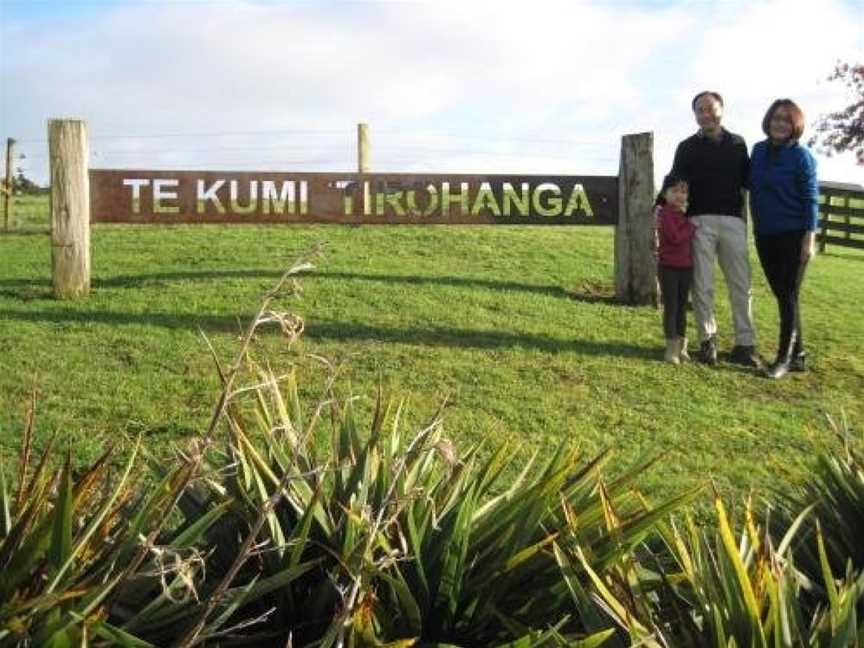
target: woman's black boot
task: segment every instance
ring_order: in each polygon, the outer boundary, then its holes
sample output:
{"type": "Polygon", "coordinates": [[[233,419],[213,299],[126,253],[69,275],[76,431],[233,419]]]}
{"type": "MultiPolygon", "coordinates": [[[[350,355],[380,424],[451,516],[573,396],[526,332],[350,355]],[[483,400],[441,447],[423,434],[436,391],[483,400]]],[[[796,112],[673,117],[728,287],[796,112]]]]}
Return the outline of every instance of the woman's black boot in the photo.
{"type": "Polygon", "coordinates": [[[793,354],[789,364],[789,370],[795,372],[803,372],[807,371],[807,360],[806,362],[807,355],[805,351],[800,351],[793,354]]]}
{"type": "Polygon", "coordinates": [[[781,337],[776,360],[764,369],[764,374],[767,378],[774,379],[779,379],[783,377],[790,371],[794,353],[796,337],[794,331],[789,333],[781,332],[781,337]]]}

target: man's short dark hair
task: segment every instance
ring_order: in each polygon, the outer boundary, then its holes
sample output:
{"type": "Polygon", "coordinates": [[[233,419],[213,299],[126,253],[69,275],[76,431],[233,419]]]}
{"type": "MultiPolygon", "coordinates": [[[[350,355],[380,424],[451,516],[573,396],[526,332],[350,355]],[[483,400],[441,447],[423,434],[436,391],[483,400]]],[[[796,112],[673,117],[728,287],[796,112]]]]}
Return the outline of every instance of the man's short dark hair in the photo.
{"type": "Polygon", "coordinates": [[[697,101],[702,97],[706,95],[710,96],[718,102],[721,106],[724,106],[723,98],[718,92],[705,90],[698,93],[693,99],[691,103],[691,109],[695,112],[697,101]]]}

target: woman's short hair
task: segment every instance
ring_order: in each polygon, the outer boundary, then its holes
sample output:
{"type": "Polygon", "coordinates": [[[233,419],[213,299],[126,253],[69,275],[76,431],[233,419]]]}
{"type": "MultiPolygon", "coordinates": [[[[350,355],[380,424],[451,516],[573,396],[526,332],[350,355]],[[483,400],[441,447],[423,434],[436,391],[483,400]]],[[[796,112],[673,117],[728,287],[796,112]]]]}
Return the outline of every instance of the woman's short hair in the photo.
{"type": "Polygon", "coordinates": [[[792,124],[792,132],[791,139],[798,140],[803,133],[805,126],[805,118],[803,112],[795,102],[787,98],[782,98],[774,101],[768,109],[762,121],[762,130],[766,136],[770,136],[770,122],[775,112],[781,107],[786,109],[792,124]]]}
{"type": "Polygon", "coordinates": [[[695,95],[691,103],[691,109],[695,112],[696,108],[696,104],[700,98],[707,95],[711,97],[720,104],[722,108],[724,105],[723,98],[718,92],[705,90],[707,91],[702,91],[695,95]]]}

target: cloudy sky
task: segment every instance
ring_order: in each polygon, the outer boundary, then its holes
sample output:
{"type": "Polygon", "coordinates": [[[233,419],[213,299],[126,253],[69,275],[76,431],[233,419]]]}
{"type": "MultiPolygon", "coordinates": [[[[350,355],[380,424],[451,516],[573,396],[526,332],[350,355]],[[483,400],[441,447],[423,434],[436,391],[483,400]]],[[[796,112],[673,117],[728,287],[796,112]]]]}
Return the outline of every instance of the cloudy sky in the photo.
{"type": "MultiPolygon", "coordinates": [[[[86,119],[91,137],[91,166],[100,168],[349,171],[356,169],[356,123],[370,123],[374,171],[616,174],[621,134],[654,131],[657,176],[669,167],[676,143],[695,130],[689,101],[699,89],[716,89],[727,99],[725,125],[752,143],[761,137],[760,120],[771,100],[786,95],[802,104],[810,124],[821,114],[847,106],[850,97],[843,86],[826,80],[837,60],[864,62],[864,2],[860,0],[661,0],[591,2],[543,0],[401,0],[397,1],[257,0],[0,0],[0,137],[19,139],[17,165],[42,184],[47,178],[46,121],[54,116],[86,119]]],[[[864,170],[848,155],[819,158],[822,179],[864,183],[864,170]]]]}

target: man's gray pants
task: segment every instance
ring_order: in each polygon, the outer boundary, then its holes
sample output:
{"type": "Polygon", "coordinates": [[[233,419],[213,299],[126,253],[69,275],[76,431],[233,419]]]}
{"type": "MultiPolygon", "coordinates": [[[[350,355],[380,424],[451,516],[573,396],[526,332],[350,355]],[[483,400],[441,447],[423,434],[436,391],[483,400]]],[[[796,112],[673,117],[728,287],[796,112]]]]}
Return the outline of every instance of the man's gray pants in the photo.
{"type": "Polygon", "coordinates": [[[690,218],[697,228],[693,242],[693,256],[694,266],[692,292],[694,311],[700,343],[717,334],[717,326],[714,313],[714,262],[716,257],[726,281],[734,325],[736,345],[753,346],[755,338],[751,306],[751,274],[747,238],[747,224],[743,218],[728,215],[704,214],[690,218]]]}

